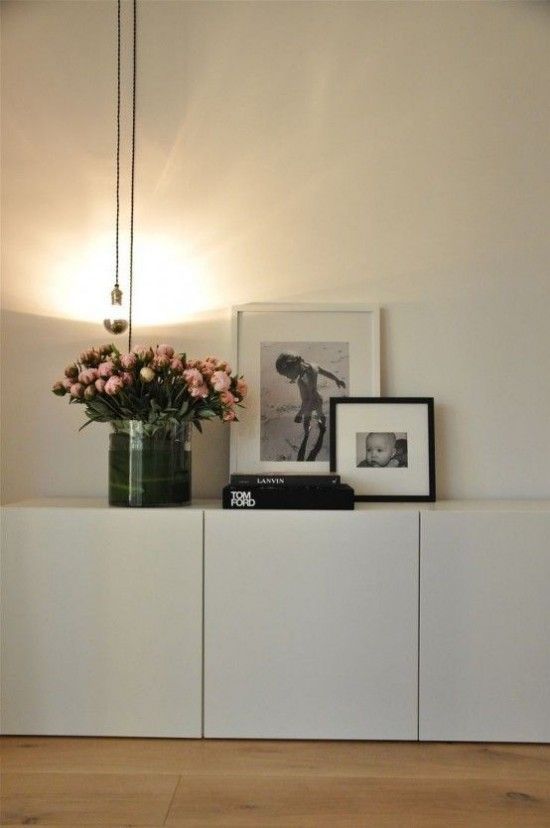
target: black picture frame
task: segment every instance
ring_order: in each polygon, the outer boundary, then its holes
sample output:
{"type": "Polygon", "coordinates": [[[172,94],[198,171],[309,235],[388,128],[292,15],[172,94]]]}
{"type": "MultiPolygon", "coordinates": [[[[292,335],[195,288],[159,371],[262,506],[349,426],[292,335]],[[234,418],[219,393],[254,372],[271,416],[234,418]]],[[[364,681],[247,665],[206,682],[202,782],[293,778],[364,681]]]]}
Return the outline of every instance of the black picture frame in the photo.
{"type": "Polygon", "coordinates": [[[330,471],[341,474],[343,482],[347,482],[345,469],[339,468],[337,435],[338,429],[338,409],[342,406],[382,406],[417,405],[426,407],[427,427],[427,435],[428,491],[424,493],[396,494],[380,494],[359,493],[355,495],[355,502],[435,502],[436,498],[434,403],[434,397],[343,397],[339,398],[330,398],[330,471]]]}

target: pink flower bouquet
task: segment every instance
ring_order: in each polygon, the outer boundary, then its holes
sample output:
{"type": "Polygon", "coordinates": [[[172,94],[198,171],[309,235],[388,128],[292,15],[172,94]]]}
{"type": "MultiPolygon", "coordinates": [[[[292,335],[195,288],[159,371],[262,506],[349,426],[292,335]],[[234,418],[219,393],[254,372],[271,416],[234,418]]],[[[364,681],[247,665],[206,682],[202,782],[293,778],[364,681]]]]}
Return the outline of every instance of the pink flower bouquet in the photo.
{"type": "Polygon", "coordinates": [[[111,422],[116,431],[127,431],[129,421],[139,421],[143,423],[144,432],[151,436],[160,432],[169,432],[182,424],[191,422],[201,431],[201,420],[218,419],[228,422],[237,420],[236,408],[241,407],[248,388],[243,378],[232,374],[228,363],[214,357],[190,360],[182,353],[175,353],[174,348],[166,344],[153,347],[136,346],[128,353],[120,353],[113,344],[85,350],[77,361],[67,366],[62,379],[54,383],[52,390],[58,396],[69,395],[69,402],[84,404],[87,421],[82,428],[93,422],[111,422]]]}

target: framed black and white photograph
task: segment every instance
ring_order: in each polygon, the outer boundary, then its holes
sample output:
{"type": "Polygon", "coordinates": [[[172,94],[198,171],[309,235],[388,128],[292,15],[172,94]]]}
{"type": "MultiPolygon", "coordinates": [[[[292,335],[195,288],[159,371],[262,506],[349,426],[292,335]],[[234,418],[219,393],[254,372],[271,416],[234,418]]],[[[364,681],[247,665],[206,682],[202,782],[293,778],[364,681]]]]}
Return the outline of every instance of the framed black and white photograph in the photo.
{"type": "Polygon", "coordinates": [[[255,304],[236,307],[233,312],[234,366],[239,375],[244,375],[249,387],[246,405],[239,414],[239,422],[231,432],[231,473],[273,472],[298,473],[324,473],[329,471],[330,399],[360,394],[377,395],[380,390],[379,311],[377,307],[363,305],[255,304]]]}
{"type": "Polygon", "coordinates": [[[347,397],[339,399],[332,396],[330,403],[330,470],[341,475],[343,481],[353,486],[357,501],[435,501],[434,398],[347,397]]]}

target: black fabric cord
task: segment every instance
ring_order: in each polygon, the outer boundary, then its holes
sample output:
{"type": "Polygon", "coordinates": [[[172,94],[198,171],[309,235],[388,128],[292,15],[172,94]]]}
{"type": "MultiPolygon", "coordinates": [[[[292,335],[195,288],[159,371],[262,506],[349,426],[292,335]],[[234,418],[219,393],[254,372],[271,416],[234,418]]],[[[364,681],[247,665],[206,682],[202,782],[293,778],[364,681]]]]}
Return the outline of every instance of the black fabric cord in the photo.
{"type": "Polygon", "coordinates": [[[121,0],[118,0],[117,19],[117,132],[116,155],[116,229],[115,252],[115,288],[119,288],[119,228],[120,206],[120,125],[121,103],[121,0]]]}
{"type": "MultiPolygon", "coordinates": [[[[129,262],[129,300],[128,349],[131,350],[132,338],[132,310],[133,288],[133,252],[134,230],[134,201],[135,179],[135,144],[136,122],[136,44],[137,22],[137,0],[133,0],[133,38],[132,57],[133,61],[132,70],[132,127],[131,150],[131,181],[130,204],[130,239],[129,262]]],[[[117,130],[116,153],[116,211],[115,256],[115,288],[119,289],[119,236],[120,214],[120,148],[121,126],[121,0],[118,0],[117,7],[117,130]]]]}
{"type": "Polygon", "coordinates": [[[133,60],[132,83],[132,132],[131,155],[131,187],[130,210],[130,246],[129,269],[129,317],[128,340],[128,350],[131,350],[132,338],[132,309],[133,287],[133,251],[134,229],[134,191],[135,169],[135,143],[136,121],[136,43],[137,21],[137,0],[133,0],[133,60]]]}

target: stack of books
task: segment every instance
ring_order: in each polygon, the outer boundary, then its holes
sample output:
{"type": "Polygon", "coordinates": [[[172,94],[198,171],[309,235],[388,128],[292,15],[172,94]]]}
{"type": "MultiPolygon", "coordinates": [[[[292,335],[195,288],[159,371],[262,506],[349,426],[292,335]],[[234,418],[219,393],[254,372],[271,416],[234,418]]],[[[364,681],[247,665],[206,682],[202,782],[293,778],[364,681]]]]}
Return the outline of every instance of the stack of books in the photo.
{"type": "Polygon", "coordinates": [[[340,476],[334,474],[316,475],[275,474],[231,474],[230,482],[223,490],[223,509],[318,509],[329,510],[354,508],[354,491],[349,485],[341,483],[340,476]]]}

